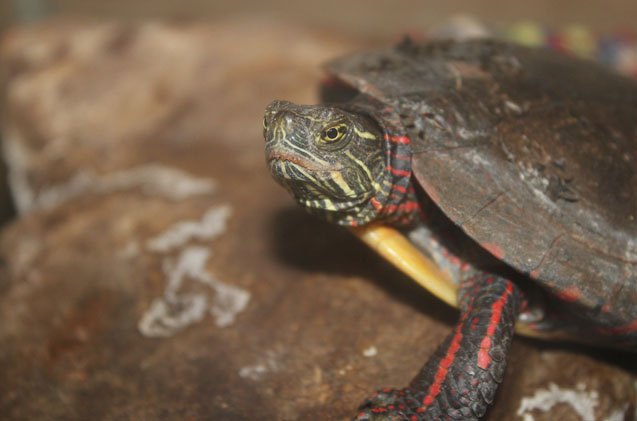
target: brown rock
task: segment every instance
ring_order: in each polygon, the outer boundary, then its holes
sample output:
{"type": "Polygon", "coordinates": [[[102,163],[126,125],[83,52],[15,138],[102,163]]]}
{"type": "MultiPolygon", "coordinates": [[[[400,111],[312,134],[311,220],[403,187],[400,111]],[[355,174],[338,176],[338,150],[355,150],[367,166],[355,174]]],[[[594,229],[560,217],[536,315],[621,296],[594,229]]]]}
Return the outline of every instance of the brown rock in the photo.
{"type": "MultiPolygon", "coordinates": [[[[313,102],[321,61],[363,45],[326,32],[312,31],[276,22],[236,21],[223,24],[153,23],[139,25],[54,23],[10,33],[1,46],[7,96],[3,131],[13,191],[23,215],[1,235],[0,254],[4,263],[0,294],[0,413],[6,419],[349,419],[362,399],[379,386],[405,385],[447,332],[456,315],[422,291],[355,240],[349,233],[306,216],[269,177],[263,163],[261,124],[263,106],[273,98],[313,102]]],[[[616,364],[617,355],[519,340],[514,345],[506,380],[488,419],[624,419],[634,412],[637,392],[629,363],[616,364]]]]}

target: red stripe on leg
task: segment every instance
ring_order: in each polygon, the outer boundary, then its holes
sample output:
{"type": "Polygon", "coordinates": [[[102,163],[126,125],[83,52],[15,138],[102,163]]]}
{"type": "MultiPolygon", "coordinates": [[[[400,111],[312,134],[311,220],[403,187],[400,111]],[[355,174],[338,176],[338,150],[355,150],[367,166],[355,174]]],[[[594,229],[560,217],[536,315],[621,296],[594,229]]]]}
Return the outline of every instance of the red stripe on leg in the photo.
{"type": "Polygon", "coordinates": [[[431,405],[441,390],[441,386],[445,379],[448,371],[454,362],[457,351],[460,349],[460,343],[463,336],[461,331],[462,323],[460,323],[457,327],[451,342],[444,357],[441,361],[434,377],[434,381],[429,388],[427,395],[422,399],[423,407],[418,408],[417,412],[424,412],[427,406],[431,405]]]}
{"type": "Polygon", "coordinates": [[[493,303],[491,309],[491,314],[488,326],[484,337],[481,342],[478,354],[477,365],[481,368],[486,370],[491,363],[492,359],[489,354],[492,344],[492,338],[495,333],[496,329],[500,322],[502,311],[506,303],[513,291],[513,287],[511,283],[508,283],[505,290],[500,297],[500,298],[493,303]]]}

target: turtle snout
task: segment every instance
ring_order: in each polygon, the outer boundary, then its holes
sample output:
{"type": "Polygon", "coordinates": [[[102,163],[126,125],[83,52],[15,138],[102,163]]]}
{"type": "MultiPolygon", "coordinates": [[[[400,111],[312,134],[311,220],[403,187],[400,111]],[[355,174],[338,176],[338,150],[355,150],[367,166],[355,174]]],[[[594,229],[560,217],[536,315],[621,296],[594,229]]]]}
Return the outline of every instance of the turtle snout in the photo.
{"type": "Polygon", "coordinates": [[[279,110],[267,121],[264,122],[264,135],[266,142],[266,148],[273,148],[277,147],[288,150],[308,150],[308,141],[311,137],[305,120],[293,111],[289,110],[279,110]]]}
{"type": "Polygon", "coordinates": [[[294,104],[290,102],[285,100],[275,100],[266,106],[266,114],[271,113],[273,114],[279,111],[290,107],[290,106],[294,104]]]}
{"type": "Polygon", "coordinates": [[[288,101],[280,100],[274,100],[266,107],[263,119],[263,135],[266,142],[270,141],[273,137],[273,133],[271,129],[275,127],[276,123],[279,119],[279,114],[288,107],[293,104],[288,101]]]}
{"type": "Polygon", "coordinates": [[[273,120],[277,124],[287,132],[287,129],[294,128],[295,122],[298,118],[294,113],[288,110],[281,110],[276,113],[273,120]]]}

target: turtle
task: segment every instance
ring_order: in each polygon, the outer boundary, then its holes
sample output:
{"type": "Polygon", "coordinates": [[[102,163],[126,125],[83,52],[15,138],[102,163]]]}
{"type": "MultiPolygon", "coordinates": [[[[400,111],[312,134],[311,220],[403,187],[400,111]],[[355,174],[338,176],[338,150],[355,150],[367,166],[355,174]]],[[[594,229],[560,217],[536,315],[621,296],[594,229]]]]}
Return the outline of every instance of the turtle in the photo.
{"type": "Polygon", "coordinates": [[[408,386],[400,389],[382,389],[365,400],[354,417],[359,420],[481,419],[492,402],[505,371],[507,356],[514,332],[546,338],[572,338],[637,351],[637,83],[594,62],[539,48],[533,48],[491,39],[414,41],[407,39],[393,46],[350,54],[329,62],[319,105],[300,105],[277,99],[267,106],[263,122],[266,162],[272,176],[309,212],[335,224],[346,226],[385,257],[461,312],[457,324],[408,386]]]}

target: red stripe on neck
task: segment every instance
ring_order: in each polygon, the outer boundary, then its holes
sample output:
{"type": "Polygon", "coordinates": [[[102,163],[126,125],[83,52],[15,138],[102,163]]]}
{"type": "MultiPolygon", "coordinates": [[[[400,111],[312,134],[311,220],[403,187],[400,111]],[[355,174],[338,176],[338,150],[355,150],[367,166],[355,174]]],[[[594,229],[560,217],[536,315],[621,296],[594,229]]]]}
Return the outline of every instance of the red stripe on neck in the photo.
{"type": "Polygon", "coordinates": [[[390,171],[392,174],[402,176],[409,176],[411,175],[409,171],[404,170],[396,169],[391,166],[387,166],[387,168],[386,169],[390,171]]]}
{"type": "Polygon", "coordinates": [[[407,193],[407,188],[404,187],[396,184],[395,183],[392,187],[392,189],[399,191],[401,193],[407,193]]]}
{"type": "Polygon", "coordinates": [[[406,136],[393,136],[386,134],[384,139],[395,143],[406,144],[410,144],[410,139],[406,136]]]}
{"type": "Polygon", "coordinates": [[[376,210],[376,211],[380,211],[383,207],[381,203],[375,198],[372,198],[370,201],[373,206],[376,210]]]}

